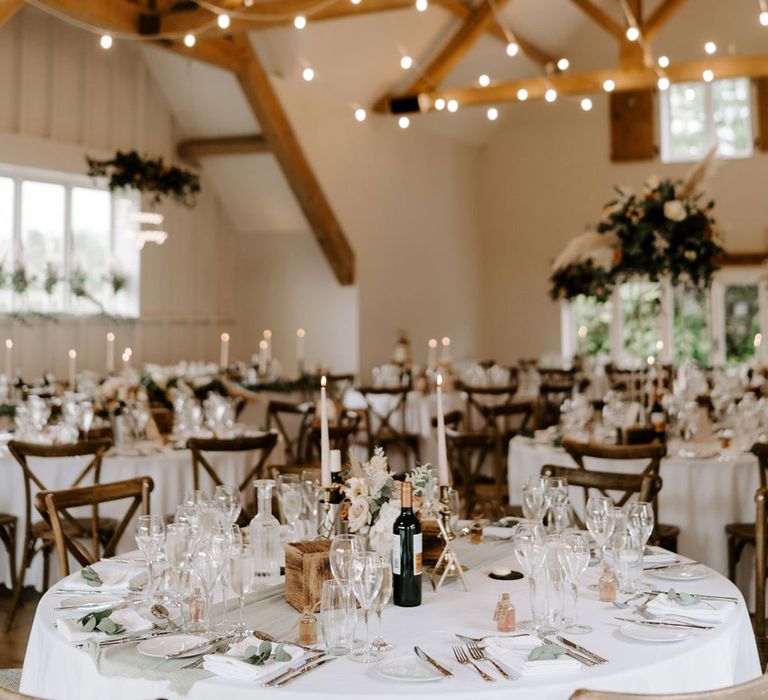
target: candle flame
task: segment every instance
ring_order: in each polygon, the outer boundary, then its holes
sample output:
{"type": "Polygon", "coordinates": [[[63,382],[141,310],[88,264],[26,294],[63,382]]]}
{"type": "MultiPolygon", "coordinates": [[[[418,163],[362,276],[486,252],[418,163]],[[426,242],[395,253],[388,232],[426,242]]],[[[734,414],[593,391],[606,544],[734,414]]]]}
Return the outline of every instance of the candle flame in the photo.
{"type": "Polygon", "coordinates": [[[436,339],[433,338],[428,341],[429,348],[436,348],[438,344],[436,339]]]}
{"type": "Polygon", "coordinates": [[[647,359],[647,363],[649,367],[653,366],[655,362],[655,358],[651,355],[649,355],[647,359]]]}
{"type": "Polygon", "coordinates": [[[260,349],[265,350],[268,346],[268,344],[266,340],[261,340],[259,344],[260,349]]]}
{"type": "Polygon", "coordinates": [[[122,358],[123,362],[128,362],[130,359],[131,355],[126,351],[124,353],[123,351],[122,358]]]}
{"type": "Polygon", "coordinates": [[[272,337],[272,333],[271,330],[267,329],[263,331],[263,336],[265,339],[269,339],[272,337]]]}
{"type": "Polygon", "coordinates": [[[306,337],[305,336],[305,331],[303,328],[299,328],[296,332],[297,337],[302,338],[306,337]]]}
{"type": "Polygon", "coordinates": [[[325,388],[327,384],[327,379],[325,375],[324,374],[321,378],[321,387],[325,388]]]}
{"type": "Polygon", "coordinates": [[[438,373],[436,379],[436,383],[438,388],[442,386],[443,382],[443,378],[441,373],[438,373]]]}
{"type": "Polygon", "coordinates": [[[229,342],[230,338],[230,335],[227,333],[225,332],[221,334],[221,341],[224,342],[229,342]]]}
{"type": "Polygon", "coordinates": [[[588,328],[583,325],[579,327],[578,332],[579,337],[584,338],[586,337],[588,333],[588,328]]]}
{"type": "Polygon", "coordinates": [[[108,332],[106,335],[106,340],[111,343],[115,341],[115,334],[111,332],[108,332]]]}
{"type": "Polygon", "coordinates": [[[449,346],[451,343],[451,339],[447,336],[442,338],[442,345],[445,347],[449,346]]]}
{"type": "Polygon", "coordinates": [[[663,350],[664,346],[664,342],[662,340],[658,340],[656,344],[656,348],[658,352],[659,351],[663,350]]]}
{"type": "Polygon", "coordinates": [[[12,349],[13,347],[13,343],[12,339],[8,338],[5,342],[5,347],[8,349],[12,349]]]}
{"type": "Polygon", "coordinates": [[[71,348],[68,352],[68,355],[70,359],[74,359],[77,357],[77,353],[76,350],[72,349],[71,348]]]}
{"type": "Polygon", "coordinates": [[[130,347],[126,347],[123,354],[124,359],[126,356],[129,360],[132,356],[132,350],[130,347]]]}
{"type": "Polygon", "coordinates": [[[760,346],[762,342],[762,335],[761,333],[757,333],[754,338],[754,347],[756,348],[760,347],[760,346]]]}

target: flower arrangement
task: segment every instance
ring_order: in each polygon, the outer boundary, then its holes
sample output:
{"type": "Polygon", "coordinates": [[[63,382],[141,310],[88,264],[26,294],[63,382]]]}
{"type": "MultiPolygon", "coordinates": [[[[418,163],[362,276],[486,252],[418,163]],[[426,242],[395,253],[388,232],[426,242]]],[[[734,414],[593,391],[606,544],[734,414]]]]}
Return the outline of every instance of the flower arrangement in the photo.
{"type": "Polygon", "coordinates": [[[24,295],[34,280],[34,276],[29,276],[24,265],[20,263],[16,263],[10,277],[11,286],[14,292],[19,295],[24,295]]]}
{"type": "Polygon", "coordinates": [[[115,268],[110,268],[104,276],[104,280],[108,283],[111,288],[114,295],[116,295],[128,286],[129,281],[128,276],[122,273],[115,268]]]}
{"type": "Polygon", "coordinates": [[[135,150],[125,152],[118,150],[113,158],[106,160],[99,160],[87,157],[88,175],[92,177],[108,177],[108,186],[111,191],[123,188],[133,189],[143,193],[150,193],[154,204],[159,204],[167,197],[171,197],[186,207],[192,207],[195,203],[195,196],[200,190],[199,177],[195,173],[177,166],[166,164],[162,156],[154,157],[142,156],[135,150]]]}
{"type": "Polygon", "coordinates": [[[586,233],[572,240],[553,265],[551,295],[555,299],[569,299],[582,294],[602,300],[609,298],[613,286],[621,279],[641,275],[656,281],[663,276],[669,276],[673,285],[708,286],[717,267],[714,259],[724,251],[716,240],[715,221],[712,214],[714,201],[704,201],[700,186],[711,165],[714,154],[714,149],[683,180],[663,179],[653,176],[647,178],[641,195],[626,187],[616,187],[617,196],[606,205],[594,232],[586,233]]]}
{"type": "Polygon", "coordinates": [[[43,287],[45,292],[48,296],[52,296],[58,283],[61,279],[57,268],[52,262],[48,262],[46,265],[43,283],[43,287]]]}

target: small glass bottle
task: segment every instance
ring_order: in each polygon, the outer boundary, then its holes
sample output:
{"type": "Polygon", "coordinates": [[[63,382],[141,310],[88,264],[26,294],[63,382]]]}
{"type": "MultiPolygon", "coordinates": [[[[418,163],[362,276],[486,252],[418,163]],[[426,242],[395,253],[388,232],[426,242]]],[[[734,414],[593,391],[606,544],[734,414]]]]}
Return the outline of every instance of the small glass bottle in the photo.
{"type": "Polygon", "coordinates": [[[255,573],[257,582],[269,584],[279,581],[282,556],[283,550],[280,535],[280,523],[272,514],[272,491],[275,484],[275,480],[257,480],[253,482],[257,491],[258,513],[251,521],[249,525],[249,542],[254,553],[255,573]]]}
{"type": "Polygon", "coordinates": [[[514,605],[512,604],[508,593],[501,593],[495,609],[493,619],[497,624],[497,630],[500,632],[510,632],[516,630],[516,613],[514,605]]]}
{"type": "Polygon", "coordinates": [[[302,614],[298,623],[298,644],[310,646],[316,644],[318,640],[317,633],[317,618],[313,613],[311,608],[307,607],[302,614]]]}
{"type": "Polygon", "coordinates": [[[482,544],[483,540],[483,528],[480,522],[474,521],[470,529],[470,541],[472,545],[482,544]]]}
{"type": "Polygon", "coordinates": [[[598,581],[599,600],[603,602],[615,602],[617,593],[618,583],[613,571],[608,566],[604,566],[603,571],[598,581]]]}

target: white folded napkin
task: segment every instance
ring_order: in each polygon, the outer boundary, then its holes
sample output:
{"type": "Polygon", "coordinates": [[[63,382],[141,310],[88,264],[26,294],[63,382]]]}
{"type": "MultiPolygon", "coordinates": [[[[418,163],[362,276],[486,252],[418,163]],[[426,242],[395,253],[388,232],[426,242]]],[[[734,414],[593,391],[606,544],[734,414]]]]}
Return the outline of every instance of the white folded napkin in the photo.
{"type": "Polygon", "coordinates": [[[91,565],[103,582],[101,586],[89,586],[80,572],[68,577],[57,584],[57,588],[64,590],[90,590],[104,592],[127,592],[132,580],[140,576],[133,567],[107,560],[103,560],[91,565]]]}
{"type": "MultiPolygon", "coordinates": [[[[114,636],[116,637],[151,629],[152,623],[141,615],[133,606],[116,610],[111,616],[111,620],[125,628],[125,632],[114,636]]],[[[68,642],[77,643],[92,639],[106,639],[110,637],[103,632],[99,631],[85,632],[78,623],[76,619],[57,619],[55,623],[58,631],[68,642]]],[[[83,612],[81,617],[88,613],[83,612]]]]}
{"type": "Polygon", "coordinates": [[[483,527],[483,535],[485,536],[497,537],[503,539],[511,539],[514,532],[514,528],[497,526],[487,526],[483,527]]]}
{"type": "Polygon", "coordinates": [[[706,622],[722,622],[737,606],[729,601],[709,600],[701,600],[690,605],[682,605],[676,601],[672,600],[665,594],[655,598],[647,605],[647,610],[654,615],[674,615],[706,622]]]}
{"type": "Polygon", "coordinates": [[[291,656],[291,661],[279,662],[271,660],[260,666],[251,665],[242,659],[248,647],[259,647],[263,640],[250,636],[244,640],[233,645],[226,654],[211,654],[204,656],[203,665],[204,669],[219,676],[244,681],[253,681],[268,675],[276,675],[286,669],[290,663],[305,653],[299,647],[288,645],[282,646],[291,656]]]}
{"type": "Polygon", "coordinates": [[[658,564],[663,564],[673,562],[677,560],[679,556],[674,553],[657,546],[649,546],[645,548],[643,559],[643,563],[647,565],[658,564]]]}
{"type": "Polygon", "coordinates": [[[516,673],[523,676],[534,676],[579,670],[581,663],[565,654],[555,659],[548,659],[532,661],[528,661],[528,656],[533,649],[542,645],[542,641],[534,636],[525,634],[518,637],[494,637],[486,640],[487,651],[516,673]]]}

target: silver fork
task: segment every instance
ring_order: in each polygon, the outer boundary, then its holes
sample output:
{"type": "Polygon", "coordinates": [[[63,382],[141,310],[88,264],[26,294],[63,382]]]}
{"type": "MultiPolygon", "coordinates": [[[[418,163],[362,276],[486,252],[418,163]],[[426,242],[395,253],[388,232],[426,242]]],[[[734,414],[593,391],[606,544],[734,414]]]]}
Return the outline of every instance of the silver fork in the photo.
{"type": "Polygon", "coordinates": [[[486,635],[479,638],[475,638],[460,634],[456,632],[455,636],[460,639],[467,643],[471,642],[479,645],[486,639],[495,637],[504,638],[512,638],[524,636],[527,636],[527,633],[523,633],[510,635],[486,635]]]}
{"type": "Polygon", "coordinates": [[[279,643],[288,644],[298,647],[309,652],[316,652],[316,647],[302,645],[290,640],[279,640],[274,636],[266,632],[258,630],[252,630],[251,634],[258,639],[259,639],[273,643],[281,644],[279,643]]]}
{"type": "Polygon", "coordinates": [[[639,612],[642,615],[645,611],[649,603],[659,595],[658,593],[654,593],[650,593],[645,601],[639,605],[635,606],[635,610],[639,612]]]}
{"type": "Polygon", "coordinates": [[[502,677],[508,680],[517,680],[517,677],[513,677],[505,671],[503,667],[494,660],[486,655],[483,649],[473,642],[468,642],[466,646],[470,655],[474,660],[481,661],[486,661],[492,664],[502,677]]]}
{"type": "Polygon", "coordinates": [[[471,661],[462,647],[458,646],[453,646],[453,652],[458,662],[463,665],[471,665],[483,679],[483,680],[491,682],[495,680],[472,661],[471,661]]]}
{"type": "MultiPolygon", "coordinates": [[[[238,632],[215,646],[211,653],[218,654],[222,654],[229,651],[233,644],[240,642],[244,637],[244,633],[238,632]]],[[[198,669],[204,662],[204,655],[202,655],[189,664],[182,666],[182,670],[198,669]]]]}

